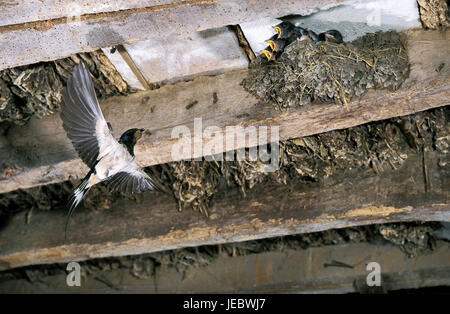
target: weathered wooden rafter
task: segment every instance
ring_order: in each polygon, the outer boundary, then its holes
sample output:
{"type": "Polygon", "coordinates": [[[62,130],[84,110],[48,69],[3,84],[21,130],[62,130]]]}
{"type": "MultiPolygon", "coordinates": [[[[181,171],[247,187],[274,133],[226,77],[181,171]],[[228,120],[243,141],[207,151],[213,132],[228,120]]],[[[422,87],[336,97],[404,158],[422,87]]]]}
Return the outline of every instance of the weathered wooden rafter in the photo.
{"type": "MultiPolygon", "coordinates": [[[[346,293],[356,292],[369,293],[374,291],[378,293],[401,289],[410,289],[450,285],[450,252],[448,243],[439,240],[434,251],[413,259],[406,258],[399,248],[391,245],[373,245],[366,243],[361,243],[319,247],[302,250],[288,249],[233,257],[219,256],[206,266],[200,267],[191,267],[186,274],[179,272],[174,268],[164,269],[163,273],[151,274],[137,278],[130,273],[130,269],[117,269],[98,271],[81,278],[81,287],[67,287],[65,273],[47,276],[31,282],[25,278],[0,282],[0,293],[183,293],[187,291],[191,293],[346,293]],[[368,287],[366,282],[369,272],[366,268],[369,262],[377,262],[382,270],[381,287],[368,287]],[[329,266],[333,261],[342,263],[347,266],[329,266]]],[[[223,308],[228,308],[226,303],[223,308]]]]}
{"type": "MultiPolygon", "coordinates": [[[[256,97],[244,90],[240,83],[247,74],[246,70],[231,72],[216,76],[206,76],[197,78],[191,81],[164,86],[160,89],[138,93],[127,96],[109,98],[101,103],[106,119],[112,123],[116,135],[131,127],[144,127],[151,131],[151,136],[144,137],[136,147],[137,160],[144,166],[158,164],[173,161],[172,146],[176,140],[171,137],[172,130],[177,126],[187,126],[192,134],[191,140],[195,143],[193,123],[195,118],[202,118],[202,127],[215,126],[221,128],[221,134],[226,137],[226,126],[279,126],[280,140],[310,135],[337,129],[341,129],[388,118],[406,115],[436,107],[448,105],[450,97],[450,55],[446,52],[450,50],[449,32],[415,30],[406,32],[408,53],[411,66],[410,77],[398,91],[370,90],[360,99],[356,99],[347,106],[333,104],[311,105],[280,112],[271,105],[260,105],[256,97]]],[[[60,117],[56,114],[40,120],[34,118],[26,125],[9,129],[7,135],[0,138],[0,161],[6,171],[0,175],[0,193],[39,185],[59,182],[72,178],[79,178],[85,175],[87,168],[77,157],[61,125],[60,117]]],[[[237,149],[243,146],[235,144],[230,147],[223,144],[223,150],[237,149]]],[[[201,150],[195,157],[204,155],[201,150]]]]}
{"type": "Polygon", "coordinates": [[[18,214],[12,217],[0,231],[0,270],[34,264],[76,261],[100,257],[130,255],[193,246],[241,241],[368,224],[401,221],[450,221],[450,169],[438,165],[438,158],[434,152],[425,152],[426,158],[420,154],[409,156],[400,169],[388,171],[376,176],[372,170],[355,170],[328,178],[321,183],[298,183],[291,185],[258,185],[248,192],[244,199],[238,190],[221,192],[216,196],[208,218],[187,210],[178,213],[176,202],[171,197],[155,192],[146,193],[140,202],[125,200],[115,203],[111,209],[99,211],[78,210],[71,221],[68,240],[64,240],[64,225],[66,210],[42,211],[33,211],[30,224],[25,225],[25,214],[18,214]]]}
{"type": "Polygon", "coordinates": [[[168,36],[189,34],[196,31],[236,24],[267,17],[280,16],[296,13],[306,13],[322,7],[336,5],[344,2],[344,0],[305,0],[291,1],[283,0],[274,2],[270,0],[251,1],[229,0],[206,0],[116,1],[74,1],[69,4],[62,2],[46,0],[44,1],[22,1],[12,4],[7,1],[0,3],[0,45],[1,49],[0,70],[27,64],[58,59],[80,52],[87,52],[109,46],[149,39],[157,40],[168,36]]]}

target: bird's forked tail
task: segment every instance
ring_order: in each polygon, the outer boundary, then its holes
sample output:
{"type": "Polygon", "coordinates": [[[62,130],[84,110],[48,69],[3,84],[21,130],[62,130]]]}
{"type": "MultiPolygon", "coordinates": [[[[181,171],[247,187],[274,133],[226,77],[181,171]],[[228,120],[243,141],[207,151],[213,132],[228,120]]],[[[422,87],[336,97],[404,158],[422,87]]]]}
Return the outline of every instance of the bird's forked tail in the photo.
{"type": "Polygon", "coordinates": [[[89,172],[88,174],[73,192],[69,200],[69,211],[67,215],[65,226],[65,239],[67,236],[67,229],[69,221],[74,211],[79,204],[88,192],[92,186],[88,185],[90,177],[92,173],[93,172],[89,172]]]}

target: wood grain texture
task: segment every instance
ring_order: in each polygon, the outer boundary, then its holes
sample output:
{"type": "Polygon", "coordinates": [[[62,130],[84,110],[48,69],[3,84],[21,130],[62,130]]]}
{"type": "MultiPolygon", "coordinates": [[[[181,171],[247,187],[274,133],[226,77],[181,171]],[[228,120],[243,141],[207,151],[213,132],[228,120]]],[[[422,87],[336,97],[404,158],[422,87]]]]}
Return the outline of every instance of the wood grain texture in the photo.
{"type": "Polygon", "coordinates": [[[130,10],[154,6],[169,5],[176,5],[184,0],[116,0],[112,1],[102,0],[93,1],[73,0],[68,3],[67,1],[41,0],[4,0],[0,2],[0,26],[7,25],[17,24],[63,18],[77,14],[81,15],[94,14],[124,10],[130,10]]]}
{"type": "MultiPolygon", "coordinates": [[[[122,10],[116,9],[125,3],[121,0],[117,5],[106,5],[103,10],[99,4],[101,0],[86,2],[77,1],[68,11],[64,4],[53,4],[54,11],[51,7],[42,13],[44,20],[36,20],[36,14],[31,14],[31,19],[21,23],[19,18],[14,24],[0,26],[0,47],[2,47],[2,57],[0,61],[0,70],[11,67],[63,58],[75,53],[92,51],[100,48],[150,39],[154,40],[192,33],[197,31],[225,26],[272,16],[281,16],[295,13],[299,14],[311,12],[325,6],[329,7],[344,2],[343,0],[302,0],[296,1],[284,0],[276,1],[266,0],[252,1],[230,0],[204,0],[160,1],[156,2],[144,1],[140,5],[133,1],[122,10]]],[[[22,4],[31,11],[36,10],[36,3],[33,8],[20,2],[15,8],[15,12],[20,11],[22,4]]],[[[44,1],[39,7],[45,8],[49,1],[44,1]]]]}
{"type": "Polygon", "coordinates": [[[100,257],[140,254],[189,246],[234,242],[368,224],[401,221],[450,221],[450,173],[448,167],[438,167],[438,157],[431,152],[426,155],[427,181],[430,189],[425,190],[423,157],[411,154],[399,170],[386,171],[380,175],[375,175],[372,169],[355,171],[327,178],[321,183],[298,183],[290,185],[259,185],[247,192],[245,199],[237,189],[219,192],[210,211],[209,218],[187,211],[178,212],[174,199],[156,192],[145,193],[139,203],[127,200],[118,202],[109,210],[97,211],[78,210],[71,220],[68,241],[64,240],[65,209],[52,211],[34,211],[30,224],[25,224],[25,213],[18,214],[11,218],[0,231],[0,270],[34,264],[76,261],[100,257]]]}
{"type": "MultiPolygon", "coordinates": [[[[449,244],[439,240],[433,252],[409,260],[399,248],[391,245],[376,245],[365,243],[358,243],[293,250],[289,249],[233,257],[220,256],[204,267],[192,267],[184,274],[172,268],[159,270],[155,275],[139,279],[131,275],[129,269],[122,269],[98,271],[82,277],[81,287],[68,287],[66,283],[66,274],[49,275],[32,282],[25,279],[11,280],[0,283],[0,293],[300,293],[332,293],[371,292],[366,283],[367,274],[366,263],[374,261],[380,264],[382,272],[380,291],[389,291],[401,289],[412,289],[424,287],[445,286],[450,284],[450,253],[449,244]],[[354,267],[324,267],[333,261],[338,261],[354,267]],[[362,292],[358,284],[366,288],[362,292]]],[[[177,304],[178,309],[182,306],[177,304]]]]}
{"type": "MultiPolygon", "coordinates": [[[[139,141],[135,149],[137,161],[146,166],[173,161],[172,146],[180,139],[172,138],[172,130],[179,125],[189,127],[192,142],[199,140],[194,135],[194,118],[201,118],[203,129],[209,126],[219,126],[224,139],[227,133],[226,126],[279,126],[280,140],[305,136],[351,127],[369,122],[402,116],[449,104],[450,92],[450,45],[449,32],[415,30],[407,32],[408,53],[411,66],[410,77],[398,91],[370,90],[360,99],[355,99],[347,106],[332,104],[314,104],[279,112],[271,104],[261,105],[256,97],[246,92],[240,84],[247,74],[247,70],[231,72],[216,76],[203,76],[190,81],[164,86],[159,89],[120,97],[113,97],[103,101],[101,106],[106,118],[113,126],[116,137],[129,128],[136,127],[148,129],[151,133],[139,141]]],[[[9,170],[0,174],[0,193],[44,184],[55,183],[74,178],[83,178],[89,169],[78,158],[62,127],[59,115],[52,115],[40,120],[32,119],[26,126],[10,128],[6,136],[0,136],[0,165],[9,170]]],[[[224,145],[224,149],[236,149],[243,146],[236,144],[230,147],[224,145]]],[[[202,150],[192,157],[203,156],[202,150]]]]}

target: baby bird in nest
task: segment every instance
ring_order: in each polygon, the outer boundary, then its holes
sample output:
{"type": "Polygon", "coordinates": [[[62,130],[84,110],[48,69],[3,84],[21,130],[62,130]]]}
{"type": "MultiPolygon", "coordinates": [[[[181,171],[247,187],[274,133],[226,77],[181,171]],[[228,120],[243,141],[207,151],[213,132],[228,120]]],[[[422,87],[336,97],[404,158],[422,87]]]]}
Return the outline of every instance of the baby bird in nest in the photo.
{"type": "Polygon", "coordinates": [[[335,30],[329,30],[320,34],[319,33],[318,39],[321,41],[327,41],[336,43],[340,44],[344,43],[342,34],[339,31],[335,30]]]}
{"type": "Polygon", "coordinates": [[[278,59],[284,51],[285,47],[297,40],[301,41],[306,40],[314,42],[325,41],[333,42],[339,44],[343,43],[343,38],[341,33],[336,30],[329,30],[318,35],[314,31],[297,26],[287,21],[285,21],[273,27],[277,33],[265,42],[268,42],[270,46],[263,50],[262,51],[269,61],[274,61],[278,59]]]}

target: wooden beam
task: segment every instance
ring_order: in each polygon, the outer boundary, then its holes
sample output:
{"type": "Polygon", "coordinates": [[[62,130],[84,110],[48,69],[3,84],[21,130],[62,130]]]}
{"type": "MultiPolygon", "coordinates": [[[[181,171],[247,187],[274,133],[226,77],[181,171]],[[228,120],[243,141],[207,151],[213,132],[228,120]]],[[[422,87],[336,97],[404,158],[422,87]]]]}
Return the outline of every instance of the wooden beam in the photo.
{"type": "Polygon", "coordinates": [[[87,2],[82,0],[73,0],[69,3],[64,1],[44,0],[35,1],[33,0],[16,0],[12,1],[2,1],[0,4],[0,26],[26,23],[31,22],[42,21],[68,17],[77,14],[81,15],[94,14],[124,10],[136,9],[160,5],[174,5],[184,1],[178,0],[126,0],[104,1],[91,1],[87,2]]]}
{"type": "Polygon", "coordinates": [[[170,36],[188,34],[200,30],[220,27],[272,16],[280,16],[296,13],[307,13],[322,7],[336,5],[344,2],[344,0],[307,0],[291,1],[287,0],[275,1],[269,0],[251,1],[229,0],[205,0],[165,1],[144,1],[139,5],[136,0],[125,5],[125,1],[103,6],[104,1],[91,1],[87,4],[83,1],[78,1],[67,9],[67,4],[46,0],[40,5],[20,3],[12,8],[7,4],[1,4],[0,9],[7,8],[3,15],[10,25],[0,26],[0,47],[2,47],[2,57],[0,61],[0,70],[27,64],[58,59],[80,52],[88,52],[104,47],[150,39],[156,40],[170,36]],[[26,17],[28,10],[32,12],[30,18],[26,17]],[[16,12],[26,12],[15,17],[16,12]]]}
{"type": "Polygon", "coordinates": [[[66,210],[34,211],[30,224],[26,226],[24,213],[14,215],[0,231],[0,270],[35,264],[77,261],[100,257],[130,255],[166,250],[189,246],[234,242],[368,224],[402,221],[450,221],[450,169],[438,166],[438,155],[428,151],[425,158],[420,155],[410,155],[400,169],[387,171],[378,176],[371,169],[348,172],[327,178],[321,183],[298,183],[290,185],[259,185],[248,191],[244,199],[237,189],[218,192],[208,218],[186,210],[178,213],[176,203],[171,197],[153,192],[145,193],[139,203],[130,200],[118,201],[110,210],[96,211],[79,210],[71,220],[68,241],[64,241],[64,225],[66,210]],[[424,177],[424,168],[427,168],[427,178],[424,177]]]}
{"type": "MultiPolygon", "coordinates": [[[[130,269],[92,270],[82,277],[81,287],[68,287],[66,283],[66,273],[41,277],[37,282],[24,279],[14,279],[0,282],[0,293],[344,293],[377,291],[382,292],[397,290],[450,285],[450,255],[449,244],[439,240],[434,251],[409,260],[399,248],[391,245],[375,245],[367,243],[359,243],[294,250],[290,249],[231,257],[227,256],[219,256],[204,267],[192,267],[184,273],[173,268],[157,270],[156,274],[139,279],[131,275],[130,269]],[[381,269],[381,287],[367,287],[366,278],[369,273],[366,269],[367,262],[377,262],[381,269]],[[333,260],[345,263],[349,267],[327,267],[333,260]]],[[[175,308],[181,308],[182,304],[177,304],[175,308]]]]}
{"type": "MultiPolygon", "coordinates": [[[[246,70],[226,73],[221,75],[200,77],[190,81],[164,86],[159,89],[120,97],[113,97],[103,101],[101,106],[107,120],[111,122],[117,136],[127,129],[134,127],[148,128],[152,134],[143,138],[136,147],[136,159],[144,166],[169,162],[174,160],[172,156],[172,145],[178,140],[172,138],[172,130],[178,126],[187,126],[193,134],[194,118],[202,118],[202,127],[217,126],[222,129],[222,136],[226,137],[226,126],[280,126],[280,140],[305,136],[354,126],[374,121],[411,114],[436,107],[448,105],[450,97],[450,56],[447,52],[450,48],[449,32],[415,30],[407,32],[408,53],[411,66],[410,77],[398,91],[370,90],[360,99],[356,99],[347,106],[333,104],[309,105],[280,112],[271,105],[261,105],[256,97],[244,90],[240,84],[247,74],[246,70]]],[[[59,114],[40,119],[33,119],[25,126],[10,127],[6,136],[0,136],[0,164],[5,170],[0,175],[0,193],[45,184],[55,183],[74,178],[84,177],[88,169],[78,158],[62,127],[59,114]]],[[[236,149],[243,146],[235,144],[231,147],[224,146],[224,150],[236,149]]],[[[202,150],[194,157],[204,155],[202,150]]],[[[193,142],[197,140],[192,134],[193,142]]]]}

